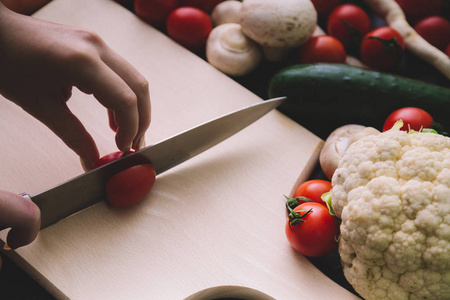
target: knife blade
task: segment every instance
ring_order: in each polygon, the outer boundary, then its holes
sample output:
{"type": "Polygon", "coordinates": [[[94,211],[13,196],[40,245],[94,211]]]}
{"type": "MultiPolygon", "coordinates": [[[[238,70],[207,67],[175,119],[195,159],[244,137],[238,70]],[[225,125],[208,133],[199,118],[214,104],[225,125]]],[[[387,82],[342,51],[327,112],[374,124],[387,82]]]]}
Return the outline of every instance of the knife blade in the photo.
{"type": "Polygon", "coordinates": [[[224,115],[199,125],[121,158],[96,169],[87,172],[63,183],[32,196],[24,194],[40,207],[41,213],[41,230],[64,218],[68,217],[105,199],[105,184],[113,175],[127,168],[140,164],[153,163],[157,175],[197,155],[223,141],[251,124],[275,108],[284,101],[286,97],[281,97],[263,101],[224,115]]]}

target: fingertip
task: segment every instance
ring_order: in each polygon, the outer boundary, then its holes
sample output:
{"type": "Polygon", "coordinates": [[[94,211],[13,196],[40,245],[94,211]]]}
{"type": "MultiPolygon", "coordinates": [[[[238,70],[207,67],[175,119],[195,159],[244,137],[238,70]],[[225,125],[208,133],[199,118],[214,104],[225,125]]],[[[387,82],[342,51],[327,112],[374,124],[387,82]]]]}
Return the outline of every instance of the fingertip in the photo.
{"type": "Polygon", "coordinates": [[[8,232],[6,245],[11,249],[15,249],[29,244],[35,240],[38,234],[40,228],[41,222],[41,214],[40,210],[36,204],[28,200],[24,200],[28,202],[24,206],[23,214],[21,222],[19,225],[15,226],[8,232]]]}
{"type": "Polygon", "coordinates": [[[133,144],[133,148],[136,150],[139,150],[145,147],[146,144],[145,139],[145,135],[142,135],[141,137],[136,140],[133,144]]]}

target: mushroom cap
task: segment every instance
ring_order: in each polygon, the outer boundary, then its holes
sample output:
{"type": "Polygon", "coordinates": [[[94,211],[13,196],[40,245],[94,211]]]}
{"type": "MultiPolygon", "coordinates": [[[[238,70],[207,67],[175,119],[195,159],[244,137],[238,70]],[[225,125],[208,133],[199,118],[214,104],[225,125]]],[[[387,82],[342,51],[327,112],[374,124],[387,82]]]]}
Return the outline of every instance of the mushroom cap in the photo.
{"type": "Polygon", "coordinates": [[[330,181],[338,166],[339,162],[344,155],[348,147],[354,142],[365,136],[370,135],[379,134],[378,130],[374,128],[356,124],[348,124],[335,129],[328,137],[325,142],[320,154],[319,161],[323,172],[330,181]]]}
{"type": "Polygon", "coordinates": [[[226,74],[234,76],[239,76],[247,74],[257,67],[262,58],[262,53],[259,45],[247,37],[243,32],[240,24],[232,23],[225,23],[214,28],[211,32],[208,38],[206,48],[206,58],[210,64],[226,74]]]}
{"type": "Polygon", "coordinates": [[[242,6],[242,2],[237,0],[226,0],[216,5],[211,14],[211,18],[215,26],[227,23],[239,23],[240,15],[240,11],[242,6]]]}
{"type": "Polygon", "coordinates": [[[295,47],[300,45],[307,41],[312,35],[317,25],[317,13],[314,6],[310,0],[243,0],[242,7],[240,13],[240,22],[243,32],[262,46],[277,47],[295,47]]]}

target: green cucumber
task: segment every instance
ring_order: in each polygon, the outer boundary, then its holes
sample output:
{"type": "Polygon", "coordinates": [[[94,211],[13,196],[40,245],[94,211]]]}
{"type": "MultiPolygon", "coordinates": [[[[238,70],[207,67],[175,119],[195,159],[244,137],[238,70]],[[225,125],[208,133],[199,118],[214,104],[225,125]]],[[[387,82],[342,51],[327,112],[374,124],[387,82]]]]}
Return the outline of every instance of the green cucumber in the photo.
{"type": "Polygon", "coordinates": [[[348,124],[358,124],[374,127],[381,130],[387,117],[395,110],[404,107],[419,107],[430,113],[436,122],[441,124],[448,131],[450,127],[450,89],[416,80],[348,65],[334,64],[308,64],[288,67],[275,74],[271,79],[268,93],[270,98],[282,96],[286,96],[287,100],[278,107],[281,112],[322,138],[326,138],[337,127],[348,124]]]}

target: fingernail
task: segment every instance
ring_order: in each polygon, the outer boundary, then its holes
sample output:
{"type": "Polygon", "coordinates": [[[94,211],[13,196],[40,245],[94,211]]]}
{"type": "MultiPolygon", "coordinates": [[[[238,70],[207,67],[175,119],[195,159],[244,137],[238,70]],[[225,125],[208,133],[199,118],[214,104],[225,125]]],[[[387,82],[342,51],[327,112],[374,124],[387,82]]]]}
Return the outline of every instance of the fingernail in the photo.
{"type": "Polygon", "coordinates": [[[123,157],[127,155],[128,155],[129,152],[131,148],[131,146],[129,146],[123,151],[122,156],[123,157]]]}
{"type": "Polygon", "coordinates": [[[4,250],[8,251],[12,250],[12,247],[11,249],[7,243],[5,243],[3,249],[4,250]]]}
{"type": "Polygon", "coordinates": [[[86,158],[82,157],[80,157],[80,161],[83,168],[86,172],[92,169],[92,165],[90,161],[86,158]]]}
{"type": "Polygon", "coordinates": [[[145,141],[145,135],[144,135],[142,136],[141,136],[137,142],[137,144],[135,148],[137,150],[138,150],[145,147],[146,142],[145,141]]]}

